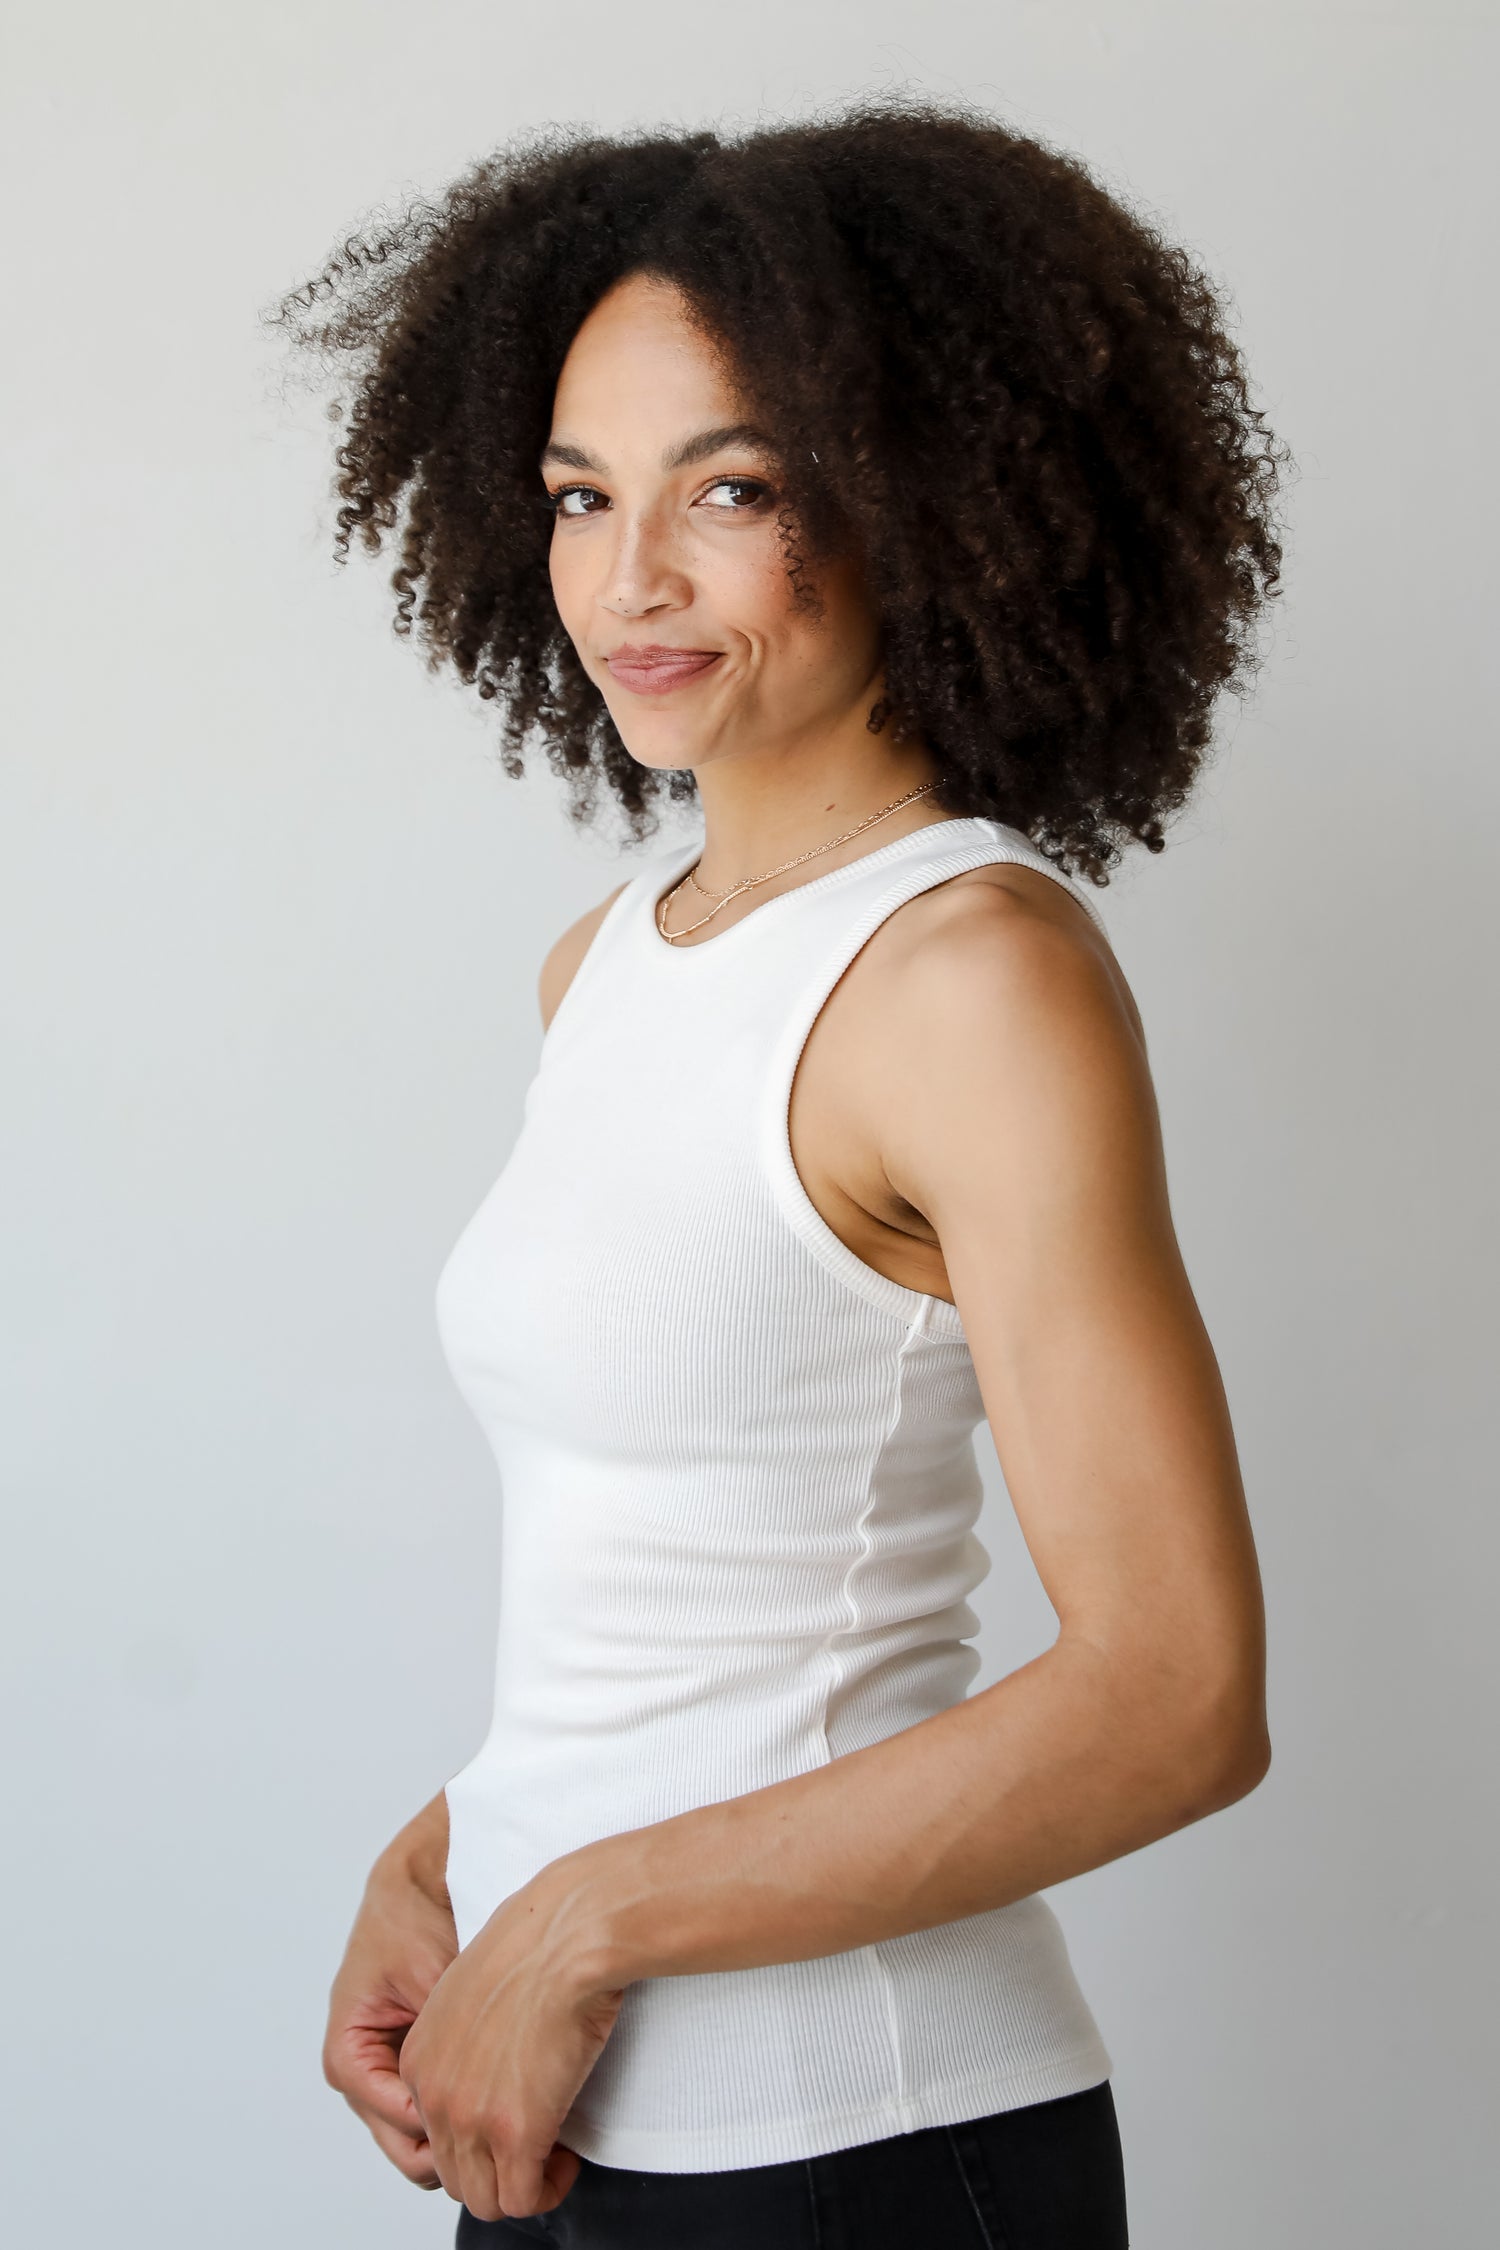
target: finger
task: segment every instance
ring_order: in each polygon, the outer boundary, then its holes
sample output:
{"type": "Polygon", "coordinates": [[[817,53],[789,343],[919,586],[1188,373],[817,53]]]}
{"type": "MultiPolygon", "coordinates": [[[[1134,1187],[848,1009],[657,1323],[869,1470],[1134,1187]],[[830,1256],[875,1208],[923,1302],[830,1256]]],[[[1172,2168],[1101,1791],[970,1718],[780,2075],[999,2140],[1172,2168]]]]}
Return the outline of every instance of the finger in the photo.
{"type": "Polygon", "coordinates": [[[506,2216],[528,2217],[552,2206],[547,2200],[543,2163],[540,2158],[511,2151],[494,2153],[493,2167],[497,2191],[506,2216]]]}
{"type": "Polygon", "coordinates": [[[538,2212],[545,2212],[555,2209],[564,2199],[575,2183],[581,2169],[582,2159],[573,2151],[556,2142],[542,2166],[543,2180],[542,2200],[538,2203],[538,2212]]]}
{"type": "Polygon", "coordinates": [[[464,2199],[453,2135],[444,2118],[436,2115],[428,2125],[429,2159],[438,2176],[439,2186],[456,2202],[462,2203],[464,2199]]]}
{"type": "Polygon", "coordinates": [[[430,2145],[424,2137],[417,2142],[397,2130],[378,2121],[368,2121],[371,2133],[382,2152],[402,2175],[414,2185],[427,2189],[437,2189],[441,2184],[432,2157],[430,2145]]]}
{"type": "Polygon", "coordinates": [[[359,2110],[370,2109],[390,2123],[420,2132],[420,2119],[400,2071],[400,2048],[387,2039],[348,2035],[324,2048],[324,2077],[359,2110]]]}
{"type": "Polygon", "coordinates": [[[367,2123],[376,2118],[386,2125],[413,2138],[425,2138],[425,2128],[413,2096],[393,2067],[387,2071],[368,2070],[342,2088],[345,2097],[367,2123]]]}
{"type": "Polygon", "coordinates": [[[472,2137],[458,2143],[456,2149],[461,2203],[478,2219],[492,2223],[509,2216],[525,2214],[525,2208],[518,2214],[501,2202],[490,2145],[482,2137],[472,2137]]]}

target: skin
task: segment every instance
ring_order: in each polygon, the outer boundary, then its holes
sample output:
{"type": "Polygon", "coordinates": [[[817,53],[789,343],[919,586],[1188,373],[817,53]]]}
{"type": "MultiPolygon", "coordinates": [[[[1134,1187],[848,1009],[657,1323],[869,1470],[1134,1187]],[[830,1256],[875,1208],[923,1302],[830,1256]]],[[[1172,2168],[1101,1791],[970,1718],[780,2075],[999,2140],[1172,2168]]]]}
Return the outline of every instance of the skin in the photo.
{"type": "MultiPolygon", "coordinates": [[[[579,2168],[556,2134],[635,1979],[773,1964],[848,1949],[1006,1904],[1138,1849],[1246,1796],[1269,1767],[1261,1586],[1223,1384],[1176,1242],[1141,1017],[1108,945],[1063,887],[1031,869],[994,866],[956,876],[904,904],[872,936],[833,991],[807,1041],[792,1093],[792,1154],[815,1208],[858,1256],[891,1279],[958,1305],[1017,1520],[1059,1621],[1053,1645],[984,1693],[822,1769],[571,1852],[505,1901],[459,1956],[443,1881],[447,1808],[440,1792],[376,1862],[332,1997],[324,2068],[407,2178],[444,2189],[485,2219],[555,2208],[579,2168]]],[[[706,823],[701,879],[716,890],[835,836],[937,773],[927,745],[865,728],[881,688],[878,623],[852,561],[824,566],[818,618],[793,610],[774,531],[774,452],[741,440],[674,468],[663,464],[687,439],[743,420],[731,379],[668,286],[637,276],[612,291],[579,331],[557,387],[546,489],[583,484],[555,525],[550,576],[561,620],[639,762],[694,770],[706,823]],[[623,639],[720,651],[708,674],[657,699],[631,693],[604,661],[623,639]],[[723,479],[769,482],[769,498],[723,479]]],[[[920,798],[857,838],[729,903],[691,943],[706,943],[771,897],[944,815],[920,798]]],[[[559,937],[541,973],[542,1014],[549,1021],[610,900],[559,937]]],[[[676,899],[667,928],[682,929],[711,904],[690,891],[676,899]]]]}

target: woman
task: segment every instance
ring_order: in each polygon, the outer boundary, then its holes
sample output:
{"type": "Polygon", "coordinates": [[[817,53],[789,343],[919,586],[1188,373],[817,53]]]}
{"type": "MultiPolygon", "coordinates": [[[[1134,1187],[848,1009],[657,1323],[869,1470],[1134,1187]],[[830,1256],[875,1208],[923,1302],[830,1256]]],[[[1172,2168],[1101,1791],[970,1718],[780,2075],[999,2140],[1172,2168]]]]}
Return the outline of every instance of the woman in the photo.
{"type": "Polygon", "coordinates": [[[1242,1798],[1268,1767],[1261,1591],[1223,1390],[1174,1238],[1141,1020],[1087,890],[1184,800],[1280,559],[1269,508],[1278,463],[1203,278],[1069,160],[974,114],[896,102],[725,142],[708,133],[549,139],[483,164],[445,200],[351,244],[282,313],[305,341],[354,351],[360,375],[340,460],[340,551],[397,533],[397,623],[504,708],[508,770],[538,736],[583,818],[606,788],[641,839],[661,798],[701,805],[703,841],[655,856],[555,941],[540,976],[545,1043],[514,1152],[443,1269],[437,1310],[453,1373],[497,1449],[506,1513],[496,1709],[484,1747],[380,1855],[333,1991],[324,2068],[404,2175],[461,2201],[460,2244],[940,2244],[1100,2250],[1128,2239],[1109,2058],[1041,1891],[1242,1798]],[[1045,1653],[971,1698],[980,1415],[1060,1625],[1045,1653]]]}

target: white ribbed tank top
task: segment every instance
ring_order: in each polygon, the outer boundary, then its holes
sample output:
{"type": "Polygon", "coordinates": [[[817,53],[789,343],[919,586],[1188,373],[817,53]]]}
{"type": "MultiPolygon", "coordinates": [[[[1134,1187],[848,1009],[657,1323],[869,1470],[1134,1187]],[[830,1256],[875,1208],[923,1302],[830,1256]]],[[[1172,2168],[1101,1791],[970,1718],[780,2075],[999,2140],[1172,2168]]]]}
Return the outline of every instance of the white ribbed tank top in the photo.
{"type": "MultiPolygon", "coordinates": [[[[504,1510],[494,1721],[476,1757],[448,1785],[448,1881],[461,1946],[510,1892],[568,1849],[816,1768],[962,1700],[978,1666],[968,1596],[989,1565],[973,1531],[982,1491],[972,1436],[984,1410],[957,1308],[878,1274],[837,1238],[805,1194],[791,1157],[786,1118],[795,1063],[825,997],[869,935],[902,902],[967,868],[1016,861],[1057,877],[1104,928],[1094,902],[1013,828],[974,816],[934,823],[765,902],[715,937],[674,948],[655,929],[654,904],[697,858],[696,843],[651,859],[614,899],[550,1022],[510,1159],[443,1266],[436,1306],[444,1354],[498,1458],[504,1510]]],[[[603,2164],[659,2171],[719,2170],[803,2157],[1088,2088],[1112,2071],[1050,1906],[1038,1895],[958,1922],[815,1960],[637,1982],[559,2137],[603,2164]]]]}

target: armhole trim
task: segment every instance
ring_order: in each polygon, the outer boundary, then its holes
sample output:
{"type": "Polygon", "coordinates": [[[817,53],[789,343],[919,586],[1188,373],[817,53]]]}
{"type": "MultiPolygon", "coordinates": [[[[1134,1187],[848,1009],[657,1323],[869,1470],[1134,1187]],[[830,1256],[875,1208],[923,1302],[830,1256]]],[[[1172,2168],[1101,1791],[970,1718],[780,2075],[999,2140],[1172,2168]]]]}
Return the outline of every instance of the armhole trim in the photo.
{"type": "Polygon", "coordinates": [[[800,996],[772,1052],[761,1130],[761,1158],[778,1204],[792,1228],[822,1265],[849,1289],[908,1328],[920,1322],[931,1336],[964,1339],[962,1315],[951,1301],[901,1285],[860,1259],[825,1222],[808,1195],[794,1162],[790,1138],[790,1102],[796,1071],[811,1030],[837,982],[873,933],[898,906],[958,874],[982,865],[1011,863],[1031,866],[1049,875],[1076,896],[1107,939],[1103,917],[1072,879],[1022,839],[997,841],[965,846],[907,871],[871,903],[852,930],[845,931],[800,996]]]}

